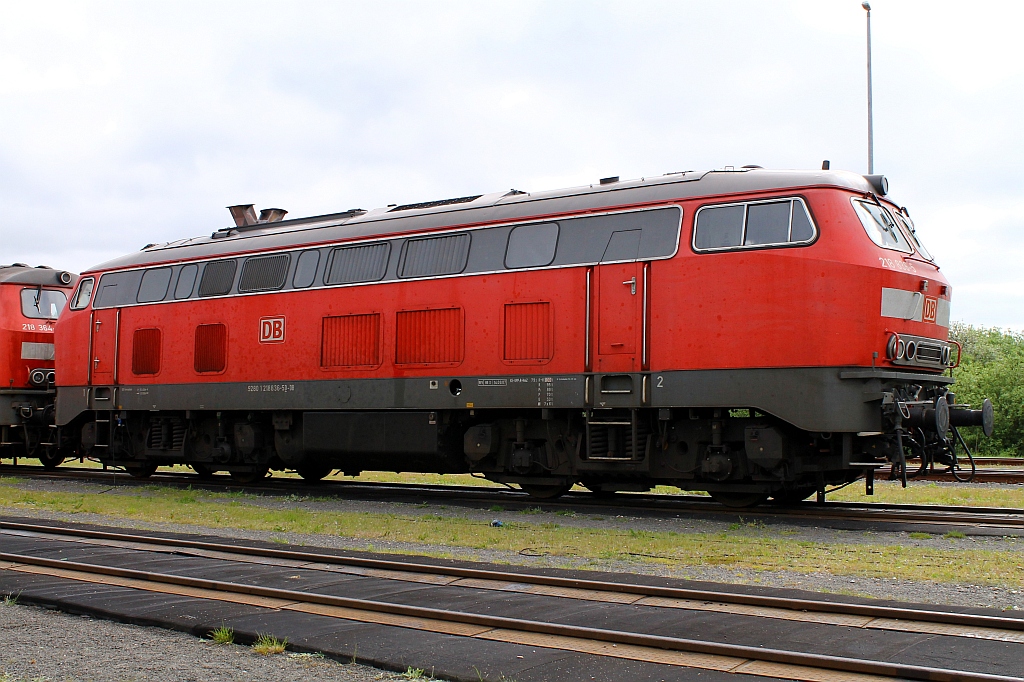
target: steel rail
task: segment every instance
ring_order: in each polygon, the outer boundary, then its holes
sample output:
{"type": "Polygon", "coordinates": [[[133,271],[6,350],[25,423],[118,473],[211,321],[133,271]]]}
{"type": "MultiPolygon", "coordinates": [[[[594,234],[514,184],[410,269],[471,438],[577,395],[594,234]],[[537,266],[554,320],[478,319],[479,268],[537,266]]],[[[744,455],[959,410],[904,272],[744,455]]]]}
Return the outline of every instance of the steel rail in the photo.
{"type": "MultiPolygon", "coordinates": [[[[395,490],[412,493],[480,493],[480,499],[498,496],[490,493],[514,497],[525,503],[552,505],[563,505],[570,502],[594,505],[598,503],[590,493],[570,492],[560,498],[539,500],[520,490],[496,486],[454,485],[365,481],[319,481],[312,483],[298,479],[282,478],[268,478],[263,481],[247,484],[213,478],[199,478],[195,473],[159,472],[154,478],[140,479],[130,477],[126,472],[95,469],[73,469],[45,470],[41,467],[19,466],[12,471],[11,465],[0,465],[0,474],[72,479],[81,478],[103,479],[116,477],[131,485],[147,485],[176,482],[221,488],[237,488],[249,490],[280,491],[289,485],[313,488],[325,493],[327,487],[379,490],[395,490]]],[[[687,508],[698,507],[713,511],[733,514],[803,512],[818,515],[824,510],[855,510],[873,512],[877,510],[946,512],[1019,516],[1024,520],[1024,508],[890,503],[878,502],[801,502],[794,505],[741,508],[726,507],[704,496],[680,494],[636,493],[627,492],[612,498],[601,498],[599,506],[636,506],[637,502],[669,504],[687,508]]]]}
{"type": "Polygon", "coordinates": [[[1024,619],[981,614],[974,614],[839,602],[672,587],[654,586],[483,569],[346,556],[240,545],[63,527],[0,521],[0,529],[50,535],[58,535],[209,551],[233,554],[375,569],[537,585],[699,601],[707,601],[799,611],[840,614],[976,627],[1024,631],[1024,619]]]}
{"type": "MultiPolygon", "coordinates": [[[[393,491],[406,495],[436,495],[457,496],[457,501],[503,502],[517,504],[580,508],[586,506],[604,509],[634,509],[647,512],[691,511],[732,516],[784,517],[849,521],[930,524],[963,527],[980,527],[1024,530],[1024,509],[1012,508],[878,503],[830,502],[824,504],[804,503],[788,506],[765,506],[739,509],[726,507],[699,496],[629,493],[618,496],[613,500],[594,500],[588,493],[570,493],[557,500],[537,500],[519,491],[495,487],[343,481],[320,483],[315,486],[322,493],[327,485],[335,487],[334,491],[363,489],[377,493],[393,491]]],[[[195,475],[167,473],[156,479],[121,479],[130,485],[150,485],[157,483],[197,486],[212,489],[239,489],[251,491],[285,492],[291,484],[312,488],[311,484],[291,479],[268,479],[264,485],[244,484],[204,480],[197,481],[195,475]]],[[[0,465],[0,473],[63,479],[108,479],[118,475],[98,470],[77,469],[60,472],[10,472],[0,465]]]]}
{"type": "Polygon", "coordinates": [[[670,650],[717,655],[824,669],[934,682],[1019,682],[1024,678],[817,654],[595,628],[431,608],[252,585],[169,574],[42,558],[12,553],[0,553],[0,560],[20,564],[223,592],[345,608],[363,611],[473,625],[495,629],[503,629],[670,650]]]}

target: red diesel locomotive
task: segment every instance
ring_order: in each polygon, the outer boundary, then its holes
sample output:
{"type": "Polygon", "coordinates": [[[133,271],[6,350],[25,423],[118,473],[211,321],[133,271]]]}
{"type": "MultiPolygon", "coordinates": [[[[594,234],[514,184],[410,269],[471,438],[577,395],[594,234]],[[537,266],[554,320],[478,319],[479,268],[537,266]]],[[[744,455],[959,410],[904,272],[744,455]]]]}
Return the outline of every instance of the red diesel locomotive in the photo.
{"type": "Polygon", "coordinates": [[[978,423],[991,430],[991,404],[978,411],[950,405],[949,285],[918,238],[908,212],[887,199],[885,178],[830,171],[774,171],[753,168],[665,175],[540,193],[508,192],[287,220],[282,210],[231,206],[235,225],[202,237],[149,246],[84,273],[56,330],[57,414],[63,456],[88,456],[146,477],[162,464],[187,463],[201,473],[224,471],[241,480],[261,479],[270,468],[289,469],[316,480],[336,469],[475,473],[550,498],[578,482],[595,492],[647,489],[658,483],[705,491],[727,504],[754,504],[768,498],[799,499],[868,474],[887,461],[903,468],[908,453],[947,463],[954,456],[948,428],[978,423]]]}
{"type": "Polygon", "coordinates": [[[54,372],[54,325],[72,290],[75,278],[71,273],[42,266],[33,268],[21,263],[0,266],[0,371],[4,379],[0,392],[0,457],[36,457],[48,468],[59,464],[54,418],[55,377],[54,372]]]}

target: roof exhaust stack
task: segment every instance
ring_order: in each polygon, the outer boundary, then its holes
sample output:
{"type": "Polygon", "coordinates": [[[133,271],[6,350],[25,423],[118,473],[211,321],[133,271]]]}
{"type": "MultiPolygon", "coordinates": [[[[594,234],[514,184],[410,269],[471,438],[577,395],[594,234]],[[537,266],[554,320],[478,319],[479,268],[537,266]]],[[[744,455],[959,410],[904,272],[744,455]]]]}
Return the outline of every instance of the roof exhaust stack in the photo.
{"type": "Polygon", "coordinates": [[[256,224],[259,222],[256,215],[253,204],[247,204],[243,205],[236,205],[227,207],[231,214],[236,227],[244,227],[256,224]]]}
{"type": "Polygon", "coordinates": [[[259,222],[261,223],[276,222],[281,221],[288,212],[287,210],[276,208],[269,208],[265,209],[262,209],[259,216],[259,222]]]}

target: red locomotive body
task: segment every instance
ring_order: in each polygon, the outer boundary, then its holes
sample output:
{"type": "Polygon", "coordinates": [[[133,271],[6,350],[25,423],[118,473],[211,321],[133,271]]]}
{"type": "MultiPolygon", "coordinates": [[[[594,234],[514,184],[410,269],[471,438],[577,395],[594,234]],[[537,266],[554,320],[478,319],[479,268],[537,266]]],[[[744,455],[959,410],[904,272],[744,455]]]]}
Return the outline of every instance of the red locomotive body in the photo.
{"type": "Polygon", "coordinates": [[[45,267],[32,268],[21,263],[0,267],[0,370],[2,377],[0,408],[0,457],[38,457],[49,466],[56,466],[56,435],[53,431],[53,400],[55,392],[54,361],[54,325],[74,285],[74,276],[70,273],[45,267]]]}
{"type": "MultiPolygon", "coordinates": [[[[57,330],[58,423],[65,427],[67,447],[145,476],[161,463],[188,462],[199,471],[225,470],[242,479],[265,475],[268,467],[293,468],[316,479],[333,470],[475,471],[541,495],[556,495],[577,481],[597,491],[644,489],[661,482],[707,491],[732,504],[806,495],[853,479],[888,459],[902,462],[905,446],[946,457],[949,286],[918,240],[907,212],[884,199],[884,179],[837,172],[745,170],[679,174],[536,194],[513,192],[292,220],[257,221],[250,207],[233,207],[237,225],[200,238],[154,246],[86,272],[57,330]]],[[[959,419],[983,420],[981,413],[958,411],[959,419]]]]}

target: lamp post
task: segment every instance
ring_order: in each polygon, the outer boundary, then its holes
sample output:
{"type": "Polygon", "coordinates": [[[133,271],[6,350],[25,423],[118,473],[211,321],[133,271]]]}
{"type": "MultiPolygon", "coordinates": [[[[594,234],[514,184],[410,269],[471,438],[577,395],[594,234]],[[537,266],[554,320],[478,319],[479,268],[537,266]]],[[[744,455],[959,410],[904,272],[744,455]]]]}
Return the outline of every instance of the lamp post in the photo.
{"type": "Polygon", "coordinates": [[[868,175],[873,174],[873,117],[872,94],[872,72],[871,49],[871,8],[869,2],[862,2],[862,7],[866,12],[867,42],[867,117],[868,129],[868,175]]]}

